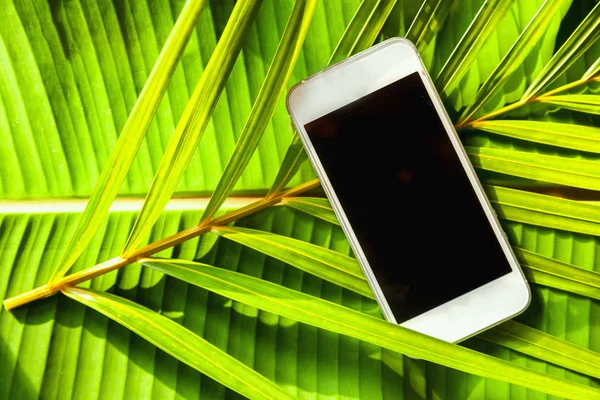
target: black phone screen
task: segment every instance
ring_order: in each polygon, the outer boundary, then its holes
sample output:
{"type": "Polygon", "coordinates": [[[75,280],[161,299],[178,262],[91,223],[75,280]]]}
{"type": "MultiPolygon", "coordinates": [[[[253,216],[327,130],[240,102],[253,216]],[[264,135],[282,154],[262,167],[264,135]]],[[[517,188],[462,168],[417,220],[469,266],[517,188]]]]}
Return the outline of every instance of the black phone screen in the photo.
{"type": "Polygon", "coordinates": [[[511,272],[511,268],[498,240],[418,73],[414,73],[305,125],[306,130],[343,209],[398,323],[408,320],[511,272]]]}

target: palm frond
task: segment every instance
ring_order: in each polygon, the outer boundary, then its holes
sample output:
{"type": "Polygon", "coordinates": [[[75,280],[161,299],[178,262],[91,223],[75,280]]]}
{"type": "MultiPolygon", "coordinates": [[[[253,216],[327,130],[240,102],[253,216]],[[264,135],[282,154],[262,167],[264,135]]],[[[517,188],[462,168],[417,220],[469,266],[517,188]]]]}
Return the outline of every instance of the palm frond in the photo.
{"type": "Polygon", "coordinates": [[[538,99],[538,101],[544,103],[579,112],[600,115],[600,95],[586,94],[579,95],[563,95],[543,96],[538,99]]]}
{"type": "Polygon", "coordinates": [[[467,152],[474,167],[481,169],[529,179],[592,190],[600,190],[600,171],[597,167],[597,161],[546,155],[508,149],[480,147],[466,147],[467,152]]]}
{"type": "Polygon", "coordinates": [[[468,71],[473,62],[475,61],[479,52],[490,36],[495,32],[496,28],[502,19],[511,8],[514,1],[510,0],[486,0],[483,4],[475,17],[446,62],[439,72],[435,80],[436,86],[441,94],[449,95],[459,84],[461,80],[468,71]]]}
{"type": "Polygon", "coordinates": [[[204,71],[168,144],[143,206],[123,250],[123,256],[135,251],[146,237],[179,183],[188,164],[194,154],[234,64],[241,49],[247,31],[251,25],[262,0],[251,0],[236,3],[228,23],[207,66],[204,71]]]}
{"type": "Polygon", "coordinates": [[[422,359],[478,375],[502,380],[550,394],[573,399],[600,396],[600,391],[591,387],[560,379],[525,368],[464,348],[457,346],[346,308],[260,279],[198,263],[177,260],[143,259],[143,264],[164,273],[232,299],[297,321],[360,339],[409,356],[422,359]]]}
{"type": "Polygon", "coordinates": [[[600,354],[557,338],[518,322],[512,320],[503,323],[495,328],[482,333],[478,336],[486,340],[499,344],[503,346],[547,361],[596,378],[600,378],[600,354]]]}
{"type": "Polygon", "coordinates": [[[484,131],[527,141],[588,152],[600,153],[600,128],[589,126],[573,124],[542,121],[520,120],[485,120],[472,123],[471,127],[484,131]]]}
{"type": "Polygon", "coordinates": [[[594,8],[586,17],[544,67],[526,90],[520,101],[526,101],[539,94],[544,88],[550,84],[582,56],[597,40],[599,36],[600,14],[600,4],[596,4],[594,8]]]}
{"type": "Polygon", "coordinates": [[[505,82],[507,78],[523,61],[532,50],[553,20],[554,16],[564,4],[563,0],[552,1],[546,0],[524,30],[505,56],[500,63],[479,89],[475,98],[462,112],[462,113],[456,126],[460,127],[466,124],[471,117],[475,115],[488,100],[495,95],[505,82]]]}
{"type": "Polygon", "coordinates": [[[271,119],[282,93],[286,86],[302,47],[316,7],[316,0],[308,0],[306,1],[296,1],[277,51],[260,91],[225,169],[202,217],[202,221],[213,217],[221,205],[230,194],[248,164],[258,145],[264,131],[271,119]]]}
{"type": "Polygon", "coordinates": [[[318,277],[334,283],[369,298],[374,298],[373,293],[367,283],[361,268],[356,259],[309,243],[279,235],[245,228],[220,226],[213,228],[212,232],[282,261],[318,277]]]}
{"type": "Polygon", "coordinates": [[[164,46],[144,87],[141,92],[117,141],[108,158],[89,199],[88,205],[82,215],[69,246],[66,250],[62,259],[57,264],[50,280],[52,282],[62,277],[67,272],[82,253],[106,217],[110,206],[114,200],[130,168],[140,146],[151,123],[172,76],[204,6],[205,0],[189,0],[183,9],[164,46]]]}
{"type": "Polygon", "coordinates": [[[62,292],[69,297],[113,319],[178,359],[219,382],[243,395],[253,399],[291,399],[291,396],[269,380],[179,324],[166,317],[126,299],[108,293],[77,288],[67,288],[62,292]]]}

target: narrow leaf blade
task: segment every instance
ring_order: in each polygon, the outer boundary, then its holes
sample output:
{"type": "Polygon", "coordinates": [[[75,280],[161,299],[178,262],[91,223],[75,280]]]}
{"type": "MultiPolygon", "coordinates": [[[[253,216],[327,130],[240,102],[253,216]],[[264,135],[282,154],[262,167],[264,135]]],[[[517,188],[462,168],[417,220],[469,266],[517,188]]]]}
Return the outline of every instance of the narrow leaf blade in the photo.
{"type": "Polygon", "coordinates": [[[578,95],[560,95],[544,97],[543,96],[538,99],[540,102],[554,105],[575,111],[592,114],[600,115],[600,95],[584,94],[578,95]]]}
{"type": "Polygon", "coordinates": [[[545,88],[564,72],[588,50],[595,42],[597,38],[598,28],[600,24],[600,2],[592,10],[553,56],[551,60],[547,63],[522,96],[521,101],[526,101],[539,94],[541,90],[545,88]]]}
{"type": "Polygon", "coordinates": [[[122,254],[125,256],[135,250],[150,231],[154,223],[158,218],[179,183],[188,164],[194,154],[231,71],[236,60],[247,32],[262,1],[263,0],[249,0],[236,3],[225,29],[197,85],[169,142],[145,201],[123,250],[122,254]]]}
{"type": "Polygon", "coordinates": [[[600,56],[590,67],[584,74],[581,79],[585,81],[593,79],[600,71],[600,56]]]}
{"type": "Polygon", "coordinates": [[[272,382],[184,327],[169,319],[147,308],[130,301],[108,293],[82,289],[73,287],[65,289],[63,293],[69,297],[113,319],[174,357],[224,385],[247,397],[255,399],[291,399],[292,397],[272,382]]]}
{"type": "Polygon", "coordinates": [[[472,350],[442,341],[321,299],[252,277],[231,271],[189,261],[177,260],[145,259],[141,263],[154,269],[240,302],[307,324],[352,337],[416,358],[422,359],[481,376],[497,379],[516,384],[546,393],[573,399],[600,397],[600,390],[558,378],[522,367],[472,350]]]}
{"type": "Polygon", "coordinates": [[[366,49],[372,45],[397,1],[395,0],[365,0],[360,5],[346,29],[329,60],[328,65],[332,65],[343,60],[351,55],[366,49]]]}
{"type": "Polygon", "coordinates": [[[420,51],[424,51],[432,41],[437,33],[441,28],[445,19],[448,15],[456,0],[425,0],[422,5],[410,26],[406,34],[406,38],[413,42],[420,51]]]}
{"type": "Polygon", "coordinates": [[[503,346],[571,370],[579,372],[592,377],[600,378],[600,354],[576,345],[520,323],[513,320],[509,320],[494,328],[478,335],[484,339],[503,346]]]}
{"type": "Polygon", "coordinates": [[[356,259],[322,247],[296,239],[261,231],[238,227],[217,227],[211,230],[219,235],[282,261],[311,274],[370,298],[375,298],[367,283],[362,270],[356,259]]]}
{"type": "Polygon", "coordinates": [[[600,274],[593,271],[588,270],[534,253],[521,248],[514,248],[515,252],[519,259],[526,275],[532,276],[533,282],[567,291],[584,296],[596,299],[600,299],[600,274]]]}
{"type": "Polygon", "coordinates": [[[298,171],[301,166],[308,158],[300,138],[294,130],[292,140],[285,153],[284,158],[273,183],[267,195],[271,196],[281,192],[298,171]]]}
{"type": "Polygon", "coordinates": [[[474,147],[467,147],[466,149],[475,168],[477,168],[535,180],[593,190],[600,190],[600,170],[596,161],[545,155],[509,149],[474,147]]]}
{"type": "Polygon", "coordinates": [[[478,122],[474,122],[471,126],[476,129],[528,141],[566,148],[596,153],[600,153],[600,128],[588,126],[551,122],[522,120],[486,120],[478,122]]]}
{"type": "Polygon", "coordinates": [[[303,197],[297,197],[295,198],[286,198],[283,200],[283,204],[318,218],[337,225],[340,225],[339,221],[336,216],[327,199],[303,197]]]}
{"type": "Polygon", "coordinates": [[[103,168],[69,244],[62,258],[56,266],[49,281],[54,282],[64,276],[85,249],[104,220],[112,203],[116,197],[146,133],[153,119],[162,98],[194,28],[206,1],[202,0],[195,1],[191,0],[186,3],[179,16],[136,102],[122,131],[103,168]]]}
{"type": "Polygon", "coordinates": [[[297,0],[290,16],[272,63],[231,156],[220,179],[202,216],[201,221],[212,218],[229,195],[252,157],[272,116],[289,79],[303,44],[315,10],[317,0],[297,0]]]}
{"type": "MultiPolygon", "coordinates": [[[[338,43],[327,64],[327,66],[331,65],[344,59],[351,55],[366,49],[372,45],[395,4],[397,0],[366,0],[361,3],[349,25],[338,43]]],[[[295,175],[301,166],[307,159],[302,142],[295,131],[291,142],[287,150],[282,163],[268,193],[268,197],[283,190],[288,183],[295,175]]]]}
{"type": "Polygon", "coordinates": [[[500,63],[480,88],[472,102],[466,107],[461,116],[458,125],[462,126],[485,104],[487,100],[494,96],[504,83],[509,75],[519,66],[532,50],[544,33],[558,11],[564,4],[566,0],[546,0],[521,34],[517,40],[509,50],[500,63]]]}
{"type": "Polygon", "coordinates": [[[456,88],[475,60],[481,49],[491,34],[495,32],[497,26],[512,6],[514,0],[486,0],[471,23],[467,30],[440,71],[435,81],[436,86],[440,92],[448,95],[456,88]]]}

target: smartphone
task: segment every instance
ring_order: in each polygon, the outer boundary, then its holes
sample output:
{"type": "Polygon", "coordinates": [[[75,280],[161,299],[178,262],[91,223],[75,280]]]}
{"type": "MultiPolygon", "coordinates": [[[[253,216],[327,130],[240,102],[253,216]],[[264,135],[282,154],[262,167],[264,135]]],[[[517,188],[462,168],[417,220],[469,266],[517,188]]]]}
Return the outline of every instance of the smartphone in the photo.
{"type": "Polygon", "coordinates": [[[328,198],[387,320],[449,342],[457,342],[521,313],[531,301],[529,288],[511,248],[415,47],[407,39],[393,38],[354,56],[309,78],[292,88],[287,98],[287,107],[328,198]]]}

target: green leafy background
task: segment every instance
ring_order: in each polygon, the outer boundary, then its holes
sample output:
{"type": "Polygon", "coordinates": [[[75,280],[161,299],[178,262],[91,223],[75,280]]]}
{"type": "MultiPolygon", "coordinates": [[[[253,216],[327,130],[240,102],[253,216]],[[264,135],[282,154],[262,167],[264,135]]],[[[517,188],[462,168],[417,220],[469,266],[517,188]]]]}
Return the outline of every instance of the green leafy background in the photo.
{"type": "MultiPolygon", "coordinates": [[[[0,201],[86,198],[90,191],[183,4],[183,1],[13,1],[3,2],[0,39],[0,201]]],[[[545,399],[549,397],[520,387],[481,378],[384,351],[376,347],[248,307],[134,264],[91,281],[92,288],[113,291],[174,319],[302,398],[435,399],[545,399]]],[[[94,311],[59,295],[11,312],[0,310],[0,399],[232,398],[238,396],[94,311]]],[[[179,187],[177,195],[202,196],[215,187],[266,74],[292,5],[290,0],[264,1],[200,146],[179,187]]],[[[201,18],[120,194],[132,197],[146,193],[168,140],[232,10],[233,1],[212,0],[202,13],[201,18]]],[[[10,214],[0,214],[0,300],[44,284],[67,245],[79,214],[67,213],[10,214]]],[[[215,240],[210,234],[160,254],[178,258],[199,260],[224,268],[236,270],[378,315],[375,303],[225,239],[215,240]]],[[[600,311],[599,302],[534,285],[532,306],[520,319],[532,326],[592,350],[600,351],[600,311]]],[[[505,227],[514,245],[600,272],[600,243],[597,238],[506,221],[505,227]]],[[[322,69],[360,2],[353,0],[320,1],[290,85],[322,69]]],[[[544,1],[519,0],[481,51],[476,63],[446,103],[450,110],[459,108],[469,100],[544,1]]],[[[283,206],[241,220],[240,225],[294,237],[350,254],[349,246],[340,228],[283,206]]],[[[293,132],[282,100],[247,170],[236,187],[236,194],[263,195],[274,179],[293,132]]],[[[496,105],[516,100],[554,52],[555,42],[564,40],[594,3],[576,0],[569,10],[564,10],[496,100],[496,105]]],[[[75,266],[76,271],[118,255],[135,218],[135,213],[113,213],[75,266]]],[[[452,10],[436,42],[427,51],[431,71],[437,72],[483,1],[465,0],[452,10]]],[[[475,338],[464,344],[532,368],[598,387],[596,381],[475,338]]],[[[166,211],[152,231],[151,242],[195,224],[203,211],[166,211]]],[[[382,38],[403,33],[412,18],[410,0],[400,0],[382,33],[382,38]]],[[[555,154],[556,150],[480,133],[464,138],[469,144],[524,148],[555,154]]],[[[597,119],[562,110],[546,117],[549,107],[539,106],[519,112],[556,120],[596,125],[597,119]]],[[[598,58],[597,44],[558,81],[564,83],[598,58]]],[[[315,176],[307,163],[293,184],[315,176]]],[[[564,156],[581,157],[576,151],[560,151],[564,156]]],[[[484,179],[508,179],[490,174],[481,174],[484,179]]],[[[394,206],[382,198],[382,210],[394,206]]]]}

